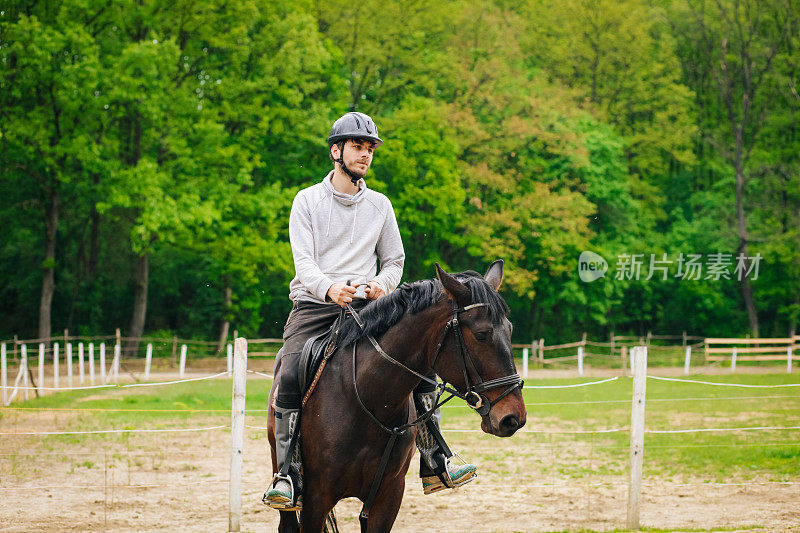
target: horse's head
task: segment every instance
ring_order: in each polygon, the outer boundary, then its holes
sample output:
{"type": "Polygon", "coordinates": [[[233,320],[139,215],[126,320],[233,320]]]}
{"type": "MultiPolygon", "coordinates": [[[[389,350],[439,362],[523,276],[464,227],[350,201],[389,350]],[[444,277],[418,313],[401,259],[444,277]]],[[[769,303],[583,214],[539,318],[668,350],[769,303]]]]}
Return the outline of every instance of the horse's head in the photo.
{"type": "Polygon", "coordinates": [[[518,375],[514,364],[511,347],[512,326],[506,315],[508,310],[502,298],[497,292],[503,277],[503,260],[497,260],[490,267],[484,277],[472,271],[454,275],[445,272],[437,265],[437,275],[447,296],[447,308],[451,314],[449,325],[445,331],[440,355],[434,363],[434,368],[441,377],[452,384],[466,397],[467,401],[482,417],[481,427],[484,432],[503,437],[511,436],[526,423],[526,412],[518,375]]]}

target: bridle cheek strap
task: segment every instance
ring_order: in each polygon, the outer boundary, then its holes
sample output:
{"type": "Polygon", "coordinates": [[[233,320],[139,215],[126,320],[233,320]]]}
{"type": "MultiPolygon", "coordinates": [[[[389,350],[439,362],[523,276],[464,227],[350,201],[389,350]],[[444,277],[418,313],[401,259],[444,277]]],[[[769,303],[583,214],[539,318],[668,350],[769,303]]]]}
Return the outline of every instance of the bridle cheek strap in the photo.
{"type": "Polygon", "coordinates": [[[442,338],[437,347],[432,364],[435,364],[449,329],[452,329],[461,353],[461,364],[464,381],[467,392],[462,396],[467,404],[481,416],[486,416],[494,405],[518,388],[522,387],[524,383],[517,373],[483,382],[469,354],[458,318],[459,314],[474,308],[487,306],[487,303],[477,303],[459,308],[454,302],[453,309],[453,317],[447,324],[443,333],[442,338]],[[491,402],[482,392],[494,388],[505,387],[509,387],[491,402]],[[469,377],[471,371],[478,383],[473,386],[469,377]]]}

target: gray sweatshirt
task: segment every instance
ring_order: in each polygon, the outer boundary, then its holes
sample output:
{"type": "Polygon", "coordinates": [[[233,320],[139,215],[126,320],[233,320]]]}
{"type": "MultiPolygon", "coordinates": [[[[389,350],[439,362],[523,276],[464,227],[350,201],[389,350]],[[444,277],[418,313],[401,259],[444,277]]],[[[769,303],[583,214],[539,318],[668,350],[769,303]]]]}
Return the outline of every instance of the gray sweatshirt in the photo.
{"type": "MultiPolygon", "coordinates": [[[[289,234],[296,274],[290,285],[290,299],[323,302],[331,285],[336,282],[365,283],[369,281],[377,281],[387,293],[395,289],[401,280],[405,256],[397,222],[389,199],[381,193],[368,189],[363,179],[359,181],[359,190],[354,196],[336,192],[331,182],[332,171],[321,182],[298,192],[293,202],[289,223],[289,234]],[[381,266],[380,274],[376,275],[378,260],[381,266]]],[[[357,295],[363,295],[363,286],[357,295]]]]}

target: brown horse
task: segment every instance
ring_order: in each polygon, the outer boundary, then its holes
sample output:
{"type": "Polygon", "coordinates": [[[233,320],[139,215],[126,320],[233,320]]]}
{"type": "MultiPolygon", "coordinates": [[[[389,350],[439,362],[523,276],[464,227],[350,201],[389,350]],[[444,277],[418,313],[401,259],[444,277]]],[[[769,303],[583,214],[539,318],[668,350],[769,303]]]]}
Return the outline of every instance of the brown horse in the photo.
{"type": "MultiPolygon", "coordinates": [[[[322,532],[327,516],[342,498],[354,497],[367,501],[385,451],[387,460],[367,517],[362,517],[362,532],[385,532],[391,530],[402,501],[405,478],[415,447],[415,426],[395,436],[393,447],[387,451],[388,428],[402,428],[417,417],[411,394],[423,375],[433,370],[481,415],[481,430],[494,436],[509,437],[525,424],[526,412],[521,391],[521,383],[513,362],[510,339],[512,327],[507,317],[508,308],[497,291],[502,280],[503,261],[494,261],[484,277],[473,271],[450,275],[437,266],[437,279],[404,284],[391,294],[371,303],[360,312],[360,325],[350,319],[342,329],[340,348],[330,359],[302,412],[300,441],[305,487],[299,524],[295,512],[282,511],[278,532],[322,532]]],[[[273,402],[270,396],[268,437],[272,450],[273,471],[276,471],[273,402]]]]}

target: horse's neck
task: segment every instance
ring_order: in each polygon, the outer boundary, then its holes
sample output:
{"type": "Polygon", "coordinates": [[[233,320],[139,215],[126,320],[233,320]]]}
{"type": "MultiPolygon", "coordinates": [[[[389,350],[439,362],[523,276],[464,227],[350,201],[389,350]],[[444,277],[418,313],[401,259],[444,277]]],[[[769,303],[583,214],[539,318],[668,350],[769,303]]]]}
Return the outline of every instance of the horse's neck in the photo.
{"type": "MultiPolygon", "coordinates": [[[[389,361],[380,355],[368,341],[362,340],[359,345],[358,378],[359,393],[363,390],[362,400],[375,409],[375,413],[387,416],[404,416],[407,408],[407,401],[412,391],[420,381],[419,377],[389,361]]],[[[432,328],[441,313],[434,307],[412,315],[405,315],[380,338],[379,343],[382,349],[390,356],[406,366],[424,375],[430,371],[430,361],[432,346],[435,342],[432,338],[432,328]]]]}

